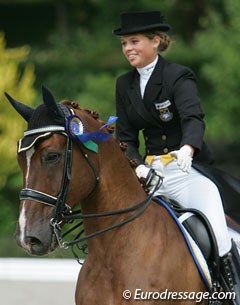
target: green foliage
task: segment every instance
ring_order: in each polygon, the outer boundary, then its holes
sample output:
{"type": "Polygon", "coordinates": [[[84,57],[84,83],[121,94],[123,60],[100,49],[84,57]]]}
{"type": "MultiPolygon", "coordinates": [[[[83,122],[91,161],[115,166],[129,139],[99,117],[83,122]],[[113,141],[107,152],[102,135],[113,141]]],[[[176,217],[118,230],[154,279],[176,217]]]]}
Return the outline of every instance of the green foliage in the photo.
{"type": "Polygon", "coordinates": [[[29,48],[25,47],[21,47],[12,49],[5,49],[5,42],[3,33],[0,33],[0,80],[1,78],[0,87],[0,99],[2,103],[0,110],[0,135],[1,139],[0,144],[0,151],[1,159],[5,162],[1,162],[0,173],[0,190],[5,185],[7,177],[11,174],[17,172],[17,162],[15,161],[16,155],[16,144],[18,139],[22,136],[25,125],[23,119],[17,114],[6,100],[3,92],[7,92],[15,98],[23,101],[29,105],[32,101],[35,95],[35,92],[33,88],[34,76],[34,70],[32,65],[28,64],[22,69],[20,69],[20,65],[26,58],[29,52],[29,48]]]}
{"type": "MultiPolygon", "coordinates": [[[[48,46],[43,49],[38,47],[33,49],[30,55],[31,60],[35,63],[37,77],[36,86],[40,88],[42,83],[53,90],[57,95],[59,99],[66,97],[75,99],[81,93],[88,92],[85,86],[90,74],[95,75],[107,74],[114,75],[118,69],[126,63],[120,51],[120,42],[116,38],[112,36],[111,32],[105,30],[97,31],[93,33],[81,27],[72,30],[66,37],[62,36],[60,32],[55,32],[49,36],[48,42],[48,46]],[[111,41],[111,43],[106,43],[106,41],[111,41]]],[[[101,91],[105,91],[104,86],[101,91]]],[[[114,87],[111,88],[114,92],[114,87]]]]}
{"type": "Polygon", "coordinates": [[[17,252],[17,246],[13,241],[14,229],[16,224],[18,207],[18,198],[17,194],[20,183],[19,169],[17,164],[16,153],[17,141],[22,135],[26,124],[23,119],[19,116],[6,99],[3,92],[7,92],[15,98],[29,105],[30,106],[35,95],[35,91],[33,87],[33,83],[35,79],[33,66],[28,64],[21,67],[21,65],[26,58],[30,50],[28,47],[20,47],[12,49],[7,49],[3,33],[0,32],[0,98],[1,102],[0,113],[0,154],[1,158],[0,175],[0,191],[1,212],[0,235],[1,246],[0,249],[0,256],[5,255],[10,255],[17,252]]]}
{"type": "Polygon", "coordinates": [[[206,112],[208,115],[208,136],[216,140],[226,139],[230,142],[239,141],[240,132],[239,123],[240,112],[239,101],[239,86],[240,72],[239,68],[240,64],[239,50],[240,44],[240,21],[238,13],[240,9],[240,2],[236,0],[225,0],[225,16],[219,16],[214,10],[209,10],[209,18],[205,22],[205,31],[199,34],[196,38],[194,47],[199,59],[202,64],[200,70],[200,76],[204,81],[206,90],[203,91],[203,96],[205,103],[206,112]]]}
{"type": "Polygon", "coordinates": [[[95,110],[100,113],[101,119],[106,120],[109,115],[115,115],[115,104],[114,102],[115,98],[114,93],[115,81],[115,77],[106,73],[101,73],[100,75],[88,74],[85,77],[85,88],[84,92],[79,94],[77,98],[79,101],[81,106],[93,110],[95,110]]]}
{"type": "Polygon", "coordinates": [[[223,0],[224,10],[220,13],[211,6],[208,7],[206,15],[200,19],[201,31],[195,32],[193,40],[187,43],[180,37],[176,36],[169,56],[172,60],[188,66],[192,68],[197,75],[199,92],[206,115],[207,128],[206,135],[213,142],[222,141],[230,143],[239,142],[240,130],[237,126],[239,126],[240,107],[239,106],[239,89],[240,69],[239,71],[240,61],[239,53],[240,20],[238,14],[240,7],[240,2],[236,0],[223,0]]]}

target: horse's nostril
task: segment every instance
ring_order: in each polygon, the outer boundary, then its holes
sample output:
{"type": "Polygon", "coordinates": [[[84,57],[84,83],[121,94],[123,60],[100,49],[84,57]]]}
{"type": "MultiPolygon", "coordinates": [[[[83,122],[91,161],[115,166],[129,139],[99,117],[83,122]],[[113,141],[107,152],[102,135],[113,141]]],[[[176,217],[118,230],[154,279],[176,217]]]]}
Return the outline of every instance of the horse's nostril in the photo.
{"type": "Polygon", "coordinates": [[[32,246],[37,245],[41,245],[41,241],[37,238],[32,236],[27,236],[26,239],[26,243],[32,246]]]}
{"type": "Polygon", "coordinates": [[[25,243],[28,247],[28,251],[33,255],[43,255],[47,253],[47,249],[48,249],[41,240],[36,237],[32,236],[26,236],[25,241],[25,243]]]}
{"type": "Polygon", "coordinates": [[[48,252],[53,251],[56,247],[57,245],[54,238],[53,237],[52,231],[49,231],[33,232],[33,229],[30,233],[30,229],[29,229],[23,240],[19,240],[19,243],[21,247],[22,247],[28,252],[32,255],[38,255],[38,256],[47,254],[48,252]]]}

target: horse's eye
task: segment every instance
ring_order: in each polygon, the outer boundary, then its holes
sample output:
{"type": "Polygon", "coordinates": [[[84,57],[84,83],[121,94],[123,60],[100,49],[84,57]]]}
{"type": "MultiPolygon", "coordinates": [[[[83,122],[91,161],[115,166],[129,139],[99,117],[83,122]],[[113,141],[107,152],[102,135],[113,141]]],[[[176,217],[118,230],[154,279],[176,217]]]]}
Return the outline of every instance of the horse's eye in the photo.
{"type": "Polygon", "coordinates": [[[61,154],[56,152],[49,152],[43,156],[43,159],[44,163],[49,164],[53,164],[57,163],[60,159],[61,158],[61,154]]]}

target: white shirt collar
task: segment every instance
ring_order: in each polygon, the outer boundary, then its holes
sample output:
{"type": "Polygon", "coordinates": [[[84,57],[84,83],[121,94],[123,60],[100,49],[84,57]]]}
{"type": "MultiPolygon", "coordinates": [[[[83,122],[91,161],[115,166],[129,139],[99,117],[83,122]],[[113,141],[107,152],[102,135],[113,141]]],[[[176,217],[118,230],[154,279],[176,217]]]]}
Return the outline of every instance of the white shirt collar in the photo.
{"type": "Polygon", "coordinates": [[[151,63],[146,66],[141,68],[137,68],[138,73],[142,76],[150,76],[152,73],[156,65],[158,60],[158,55],[155,60],[151,63]]]}

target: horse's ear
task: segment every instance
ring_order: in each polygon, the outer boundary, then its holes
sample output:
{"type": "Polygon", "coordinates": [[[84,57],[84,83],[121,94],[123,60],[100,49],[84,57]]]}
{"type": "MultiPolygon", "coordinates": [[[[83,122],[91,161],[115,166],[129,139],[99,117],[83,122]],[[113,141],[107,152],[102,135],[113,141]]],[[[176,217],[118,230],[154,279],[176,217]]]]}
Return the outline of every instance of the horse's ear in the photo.
{"type": "Polygon", "coordinates": [[[20,115],[21,115],[28,123],[34,111],[34,109],[15,100],[7,93],[5,91],[5,95],[11,104],[20,115]]]}
{"type": "Polygon", "coordinates": [[[53,95],[49,89],[42,85],[42,95],[44,103],[50,115],[54,115],[55,119],[58,120],[63,118],[63,115],[56,103],[54,98],[53,95]]]}

